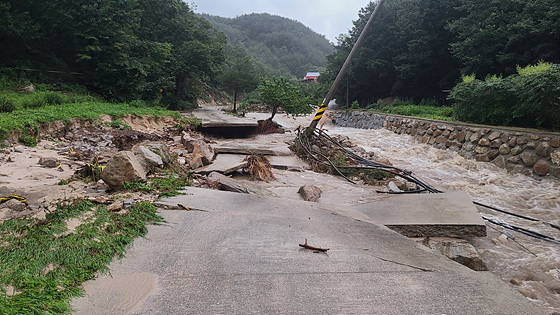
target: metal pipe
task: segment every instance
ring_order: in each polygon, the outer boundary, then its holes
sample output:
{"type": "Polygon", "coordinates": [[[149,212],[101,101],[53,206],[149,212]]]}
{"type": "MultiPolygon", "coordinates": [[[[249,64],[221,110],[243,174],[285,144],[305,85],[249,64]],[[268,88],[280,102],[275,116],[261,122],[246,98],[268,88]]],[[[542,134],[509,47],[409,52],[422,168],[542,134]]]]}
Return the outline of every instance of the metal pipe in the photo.
{"type": "Polygon", "coordinates": [[[329,103],[333,98],[335,93],[339,86],[341,81],[346,73],[354,57],[365,39],[367,31],[371,27],[372,23],[379,12],[385,1],[386,0],[379,0],[375,8],[366,25],[362,31],[358,39],[347,58],[331,87],[324,100],[307,130],[307,133],[310,134],[316,127],[319,121],[322,117],[329,103]]]}

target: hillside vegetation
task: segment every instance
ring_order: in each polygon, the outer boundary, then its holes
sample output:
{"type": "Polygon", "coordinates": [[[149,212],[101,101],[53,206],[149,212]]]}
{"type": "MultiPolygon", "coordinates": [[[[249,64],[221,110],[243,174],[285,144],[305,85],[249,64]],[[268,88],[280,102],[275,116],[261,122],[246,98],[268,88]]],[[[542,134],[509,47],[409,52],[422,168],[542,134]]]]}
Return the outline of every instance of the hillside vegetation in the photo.
{"type": "Polygon", "coordinates": [[[226,18],[208,15],[201,15],[217,29],[226,35],[231,46],[229,49],[237,51],[230,54],[239,54],[245,52],[256,60],[262,74],[266,76],[281,76],[286,77],[293,76],[301,79],[309,71],[315,71],[324,68],[327,63],[326,56],[334,51],[332,46],[326,38],[297,21],[282,17],[268,14],[250,14],[232,18],[226,18]]]}

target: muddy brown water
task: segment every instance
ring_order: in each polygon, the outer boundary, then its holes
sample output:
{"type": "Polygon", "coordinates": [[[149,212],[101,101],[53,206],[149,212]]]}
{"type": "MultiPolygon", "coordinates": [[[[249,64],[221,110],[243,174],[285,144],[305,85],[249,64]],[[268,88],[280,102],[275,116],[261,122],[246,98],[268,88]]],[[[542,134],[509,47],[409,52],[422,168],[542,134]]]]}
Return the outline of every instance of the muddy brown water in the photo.
{"type": "MultiPolygon", "coordinates": [[[[399,135],[383,129],[369,130],[328,126],[330,136],[338,134],[350,137],[355,144],[379,156],[388,158],[395,166],[409,170],[433,187],[445,191],[466,191],[473,200],[544,221],[560,225],[560,181],[552,179],[538,179],[519,174],[509,174],[491,163],[478,162],[461,157],[457,152],[442,150],[417,142],[413,137],[406,135],[399,135]]],[[[547,242],[509,231],[516,239],[509,239],[503,234],[504,228],[487,222],[488,237],[471,240],[492,272],[496,274],[525,296],[551,312],[560,312],[560,245],[547,242]]],[[[532,222],[483,208],[479,208],[480,213],[495,220],[526,228],[560,239],[560,231],[539,222],[532,222]]]]}

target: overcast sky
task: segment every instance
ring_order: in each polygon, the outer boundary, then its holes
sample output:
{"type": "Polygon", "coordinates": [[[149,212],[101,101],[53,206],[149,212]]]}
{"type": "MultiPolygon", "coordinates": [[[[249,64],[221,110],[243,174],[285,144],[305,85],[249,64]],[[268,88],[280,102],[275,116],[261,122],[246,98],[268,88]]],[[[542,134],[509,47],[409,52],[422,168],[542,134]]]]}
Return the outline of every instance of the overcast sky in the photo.
{"type": "Polygon", "coordinates": [[[225,17],[234,17],[245,14],[256,13],[268,13],[273,15],[277,15],[299,21],[321,35],[325,35],[327,39],[336,44],[336,37],[341,34],[347,34],[353,25],[351,22],[358,19],[358,12],[369,3],[369,0],[268,0],[186,0],[187,3],[196,5],[194,8],[196,13],[205,13],[225,17]]]}

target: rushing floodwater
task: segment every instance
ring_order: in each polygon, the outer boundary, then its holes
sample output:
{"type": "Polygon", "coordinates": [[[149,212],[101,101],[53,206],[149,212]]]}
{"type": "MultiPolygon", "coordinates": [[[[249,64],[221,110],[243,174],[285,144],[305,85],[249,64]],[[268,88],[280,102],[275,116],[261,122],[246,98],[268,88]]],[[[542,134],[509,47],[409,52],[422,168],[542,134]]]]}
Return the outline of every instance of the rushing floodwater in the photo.
{"type": "MultiPolygon", "coordinates": [[[[448,191],[458,190],[467,192],[473,200],[544,221],[560,225],[560,181],[551,179],[536,179],[519,174],[512,175],[492,164],[467,160],[454,151],[440,150],[428,145],[419,143],[409,135],[399,135],[384,129],[376,130],[368,130],[328,126],[328,135],[341,134],[350,137],[355,144],[379,156],[388,158],[394,166],[412,171],[416,176],[437,189],[448,191]]],[[[488,237],[472,240],[490,270],[509,283],[518,291],[551,312],[555,311],[560,312],[560,245],[549,243],[510,231],[515,236],[515,240],[509,240],[501,233],[505,228],[487,223],[488,237]]],[[[503,222],[537,231],[560,240],[560,230],[549,227],[542,223],[523,220],[479,207],[480,212],[486,216],[503,222]]]]}

